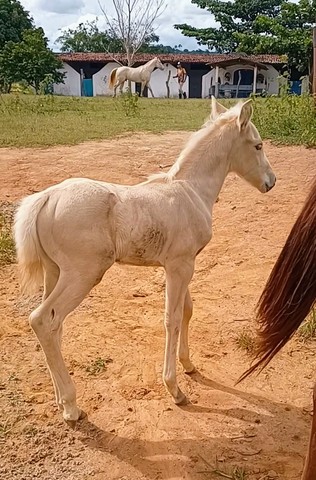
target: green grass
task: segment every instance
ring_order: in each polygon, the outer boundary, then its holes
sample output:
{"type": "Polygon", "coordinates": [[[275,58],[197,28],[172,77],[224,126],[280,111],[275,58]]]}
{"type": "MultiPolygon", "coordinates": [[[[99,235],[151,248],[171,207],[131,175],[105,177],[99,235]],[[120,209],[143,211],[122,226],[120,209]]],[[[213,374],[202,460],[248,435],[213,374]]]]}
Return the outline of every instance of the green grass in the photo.
{"type": "Polygon", "coordinates": [[[11,230],[11,223],[1,211],[0,213],[0,266],[1,266],[15,262],[15,248],[11,230]]]}
{"type": "Polygon", "coordinates": [[[298,331],[298,337],[305,342],[309,340],[312,340],[316,338],[316,307],[314,307],[304,322],[301,326],[298,331]]]}
{"type": "Polygon", "coordinates": [[[145,131],[159,133],[169,130],[195,130],[199,128],[209,113],[209,102],[201,100],[190,100],[190,102],[164,99],[139,99],[136,116],[127,116],[123,100],[103,97],[89,98],[77,98],[54,96],[39,97],[28,95],[8,95],[0,97],[0,146],[30,147],[35,146],[49,146],[63,144],[76,144],[84,141],[99,140],[109,138],[129,132],[145,131]]]}
{"type": "MultiPolygon", "coordinates": [[[[183,100],[175,99],[152,99],[142,98],[132,104],[125,97],[115,99],[107,97],[85,98],[77,98],[57,96],[39,96],[18,94],[0,95],[0,146],[35,147],[69,144],[77,144],[84,141],[101,140],[129,132],[146,132],[161,133],[165,131],[194,131],[202,125],[210,110],[210,100],[194,99],[183,100]]],[[[263,138],[286,144],[300,144],[316,147],[316,118],[311,96],[285,96],[283,97],[256,98],[254,120],[263,138]]],[[[230,106],[235,102],[231,100],[222,102],[230,106]]]]}
{"type": "Polygon", "coordinates": [[[255,337],[251,332],[251,334],[245,331],[244,331],[239,334],[238,335],[235,340],[236,343],[238,348],[245,351],[250,354],[254,352],[255,346],[255,337]]]}
{"type": "Polygon", "coordinates": [[[85,370],[89,375],[94,376],[95,376],[101,373],[106,370],[108,364],[113,362],[111,361],[114,361],[110,358],[103,358],[99,357],[94,360],[90,362],[90,364],[85,366],[85,370]]]}
{"type": "Polygon", "coordinates": [[[292,96],[273,97],[269,97],[265,99],[257,98],[255,100],[254,122],[263,138],[272,140],[281,144],[304,145],[308,147],[316,147],[316,109],[313,99],[309,95],[297,96],[292,96]]]}

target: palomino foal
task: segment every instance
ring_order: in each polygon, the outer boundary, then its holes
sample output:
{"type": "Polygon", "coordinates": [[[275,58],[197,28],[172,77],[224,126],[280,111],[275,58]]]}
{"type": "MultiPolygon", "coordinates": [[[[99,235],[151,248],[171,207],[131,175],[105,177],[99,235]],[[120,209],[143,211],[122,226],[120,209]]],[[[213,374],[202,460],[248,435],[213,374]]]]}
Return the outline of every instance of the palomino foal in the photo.
{"type": "Polygon", "coordinates": [[[188,337],[189,321],[192,315],[192,303],[188,287],[193,275],[196,255],[210,242],[212,234],[212,209],[227,174],[234,171],[263,193],[267,192],[275,185],[275,176],[264,153],[258,131],[251,122],[252,111],[251,100],[227,110],[212,98],[211,120],[192,136],[174,164],[167,173],[155,175],[145,182],[130,187],[87,179],[70,179],[24,199],[16,214],[15,225],[15,237],[22,288],[34,290],[44,281],[44,292],[42,304],[30,314],[30,323],[44,351],[54,386],[58,406],[63,412],[64,419],[72,423],[78,420],[80,413],[76,401],[76,391],[61,354],[62,323],[65,317],[78,306],[92,288],[100,282],[104,274],[114,263],[164,267],[166,275],[165,316],[166,339],[163,378],[166,387],[176,404],[184,403],[187,399],[178,386],[176,376],[176,356],[179,337],[178,357],[187,374],[195,370],[189,356],[188,337]]]}

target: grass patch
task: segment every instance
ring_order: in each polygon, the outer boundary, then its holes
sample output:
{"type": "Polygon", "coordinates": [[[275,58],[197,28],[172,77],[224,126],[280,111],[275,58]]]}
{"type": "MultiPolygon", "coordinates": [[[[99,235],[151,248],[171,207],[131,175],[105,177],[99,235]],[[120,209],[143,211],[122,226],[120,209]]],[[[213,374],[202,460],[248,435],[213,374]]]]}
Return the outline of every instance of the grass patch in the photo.
{"type": "Polygon", "coordinates": [[[316,337],[316,308],[314,307],[311,311],[309,315],[304,322],[300,327],[298,331],[298,335],[304,342],[315,339],[316,337]]]}
{"type": "Polygon", "coordinates": [[[255,336],[251,333],[249,333],[245,331],[243,331],[237,336],[235,340],[238,348],[242,350],[247,352],[249,354],[253,353],[255,348],[255,336]]]}
{"type": "MultiPolygon", "coordinates": [[[[25,95],[16,93],[0,96],[0,146],[39,147],[66,144],[77,144],[84,141],[92,141],[105,139],[129,132],[144,132],[161,133],[165,131],[193,131],[199,129],[210,112],[210,99],[190,99],[186,100],[170,99],[126,98],[96,97],[92,98],[82,97],[45,96],[25,95]]],[[[268,139],[285,144],[301,144],[311,147],[316,147],[316,117],[312,98],[308,96],[285,96],[281,97],[254,98],[254,121],[264,139],[268,139]]],[[[234,104],[235,100],[220,100],[228,106],[234,104]]]]}
{"type": "Polygon", "coordinates": [[[316,110],[312,97],[307,95],[298,96],[292,95],[286,95],[279,97],[255,98],[254,103],[255,107],[254,112],[254,121],[263,139],[267,138],[282,144],[300,144],[309,147],[316,147],[316,110]]]}
{"type": "Polygon", "coordinates": [[[196,130],[202,125],[210,110],[210,102],[197,99],[188,102],[170,99],[152,99],[140,98],[137,102],[137,108],[133,103],[127,102],[125,97],[115,99],[106,97],[84,98],[53,96],[5,95],[0,98],[0,146],[14,146],[18,147],[49,146],[64,144],[77,144],[84,141],[92,141],[105,139],[129,132],[136,132],[140,131],[158,133],[166,131],[196,130]]]}
{"type": "Polygon", "coordinates": [[[107,364],[111,363],[114,361],[110,358],[103,358],[99,357],[92,361],[91,361],[89,365],[85,366],[85,370],[89,375],[94,376],[95,376],[101,373],[106,370],[107,366],[107,364]]]}
{"type": "Polygon", "coordinates": [[[15,260],[15,247],[12,235],[11,223],[12,221],[6,214],[0,211],[0,267],[14,262],[15,260]]]}

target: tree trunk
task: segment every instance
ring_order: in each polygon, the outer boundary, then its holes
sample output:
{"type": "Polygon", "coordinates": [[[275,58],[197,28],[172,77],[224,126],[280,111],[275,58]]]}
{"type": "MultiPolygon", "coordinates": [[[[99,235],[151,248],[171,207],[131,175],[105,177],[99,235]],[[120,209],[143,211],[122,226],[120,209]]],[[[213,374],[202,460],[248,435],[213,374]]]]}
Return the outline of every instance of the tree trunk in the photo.
{"type": "Polygon", "coordinates": [[[169,70],[168,75],[167,81],[166,82],[167,94],[167,98],[170,98],[170,90],[169,83],[171,76],[171,70],[169,70]]]}
{"type": "MultiPolygon", "coordinates": [[[[127,61],[128,67],[131,67],[133,62],[132,61],[132,55],[129,48],[127,48],[127,61]]],[[[131,80],[128,80],[128,89],[130,96],[132,93],[132,87],[131,80]]]]}

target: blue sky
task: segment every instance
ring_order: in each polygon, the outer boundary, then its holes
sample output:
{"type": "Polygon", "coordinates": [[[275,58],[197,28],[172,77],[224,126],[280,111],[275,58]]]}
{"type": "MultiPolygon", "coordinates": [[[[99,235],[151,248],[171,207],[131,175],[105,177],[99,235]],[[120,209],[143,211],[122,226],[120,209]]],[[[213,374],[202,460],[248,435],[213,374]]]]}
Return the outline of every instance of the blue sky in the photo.
{"type": "MultiPolygon", "coordinates": [[[[32,14],[37,26],[43,27],[50,43],[50,47],[57,51],[58,47],[54,42],[60,34],[60,29],[64,29],[68,27],[74,27],[80,23],[89,20],[93,20],[97,15],[100,20],[100,26],[102,26],[103,17],[97,0],[54,0],[50,2],[46,0],[21,0],[22,5],[32,14]]],[[[215,26],[214,21],[210,13],[192,4],[190,0],[170,0],[165,10],[156,22],[156,33],[159,35],[161,43],[172,46],[180,44],[185,48],[192,49],[199,48],[195,40],[184,36],[178,31],[173,28],[173,25],[179,23],[187,23],[199,27],[204,27],[215,26]]],[[[107,9],[111,10],[111,0],[101,0],[102,5],[107,9]]]]}

